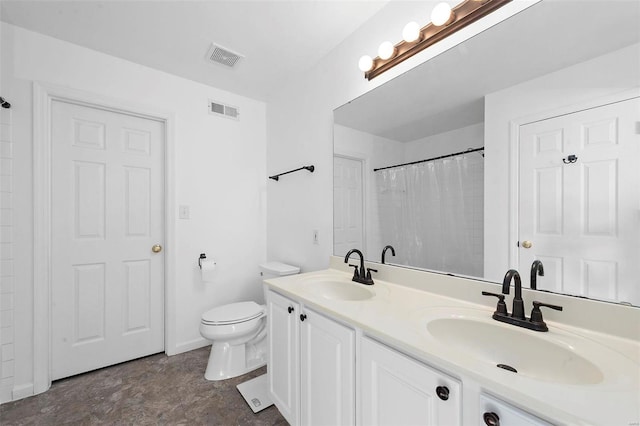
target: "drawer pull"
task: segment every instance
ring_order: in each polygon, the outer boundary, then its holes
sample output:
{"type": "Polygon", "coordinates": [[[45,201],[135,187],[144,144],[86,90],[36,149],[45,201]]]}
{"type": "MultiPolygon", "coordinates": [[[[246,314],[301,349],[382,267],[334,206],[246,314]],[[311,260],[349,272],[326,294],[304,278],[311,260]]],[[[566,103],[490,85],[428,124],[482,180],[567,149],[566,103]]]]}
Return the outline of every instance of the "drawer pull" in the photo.
{"type": "Polygon", "coordinates": [[[490,426],[500,426],[500,421],[499,417],[496,413],[492,412],[486,412],[483,414],[483,418],[485,425],[490,426]]]}
{"type": "Polygon", "coordinates": [[[448,400],[449,398],[449,389],[445,386],[438,386],[436,389],[436,393],[439,398],[444,401],[448,400]]]}

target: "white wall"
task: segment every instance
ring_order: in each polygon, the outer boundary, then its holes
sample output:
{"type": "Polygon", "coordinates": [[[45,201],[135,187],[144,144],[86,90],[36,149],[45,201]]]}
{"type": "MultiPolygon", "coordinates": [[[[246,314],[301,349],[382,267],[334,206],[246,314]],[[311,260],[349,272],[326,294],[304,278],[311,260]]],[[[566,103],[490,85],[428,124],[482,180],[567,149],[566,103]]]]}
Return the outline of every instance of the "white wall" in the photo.
{"type": "Polygon", "coordinates": [[[173,115],[173,139],[175,158],[169,158],[175,172],[173,187],[175,202],[170,213],[177,218],[177,205],[190,205],[191,219],[167,224],[175,229],[175,246],[165,248],[175,254],[174,275],[166,277],[169,286],[175,289],[175,296],[168,299],[168,308],[176,314],[167,325],[171,339],[165,342],[167,353],[175,353],[206,345],[198,330],[201,312],[218,305],[239,300],[263,300],[258,264],[266,259],[266,107],[264,103],[229,93],[3,23],[2,30],[2,67],[1,94],[12,103],[13,129],[13,206],[16,213],[12,224],[14,239],[13,255],[15,287],[13,317],[15,328],[15,366],[12,378],[13,396],[3,386],[0,401],[28,395],[33,378],[33,252],[32,86],[34,81],[72,88],[173,115]],[[218,261],[217,282],[203,285],[198,275],[197,258],[201,251],[218,261]],[[209,115],[207,111],[208,98],[240,107],[240,122],[209,115]]]}
{"type": "Polygon", "coordinates": [[[508,226],[509,222],[510,160],[512,140],[510,134],[511,123],[533,118],[537,120],[557,115],[559,109],[564,109],[563,113],[568,113],[575,104],[582,109],[586,103],[634,88],[640,87],[640,45],[636,44],[628,47],[486,96],[485,103],[485,278],[492,281],[501,281],[504,274],[509,268],[518,268],[517,264],[509,259],[509,251],[515,247],[517,236],[510,238],[508,226]]]}
{"type": "Polygon", "coordinates": [[[13,379],[15,368],[14,309],[15,290],[14,271],[14,244],[15,238],[14,234],[13,184],[13,154],[12,131],[12,113],[11,109],[0,108],[0,396],[11,393],[13,386],[13,379]]]}
{"type": "MultiPolygon", "coordinates": [[[[437,1],[410,2],[391,2],[325,57],[319,59],[319,63],[282,89],[279,94],[268,101],[267,120],[267,171],[271,174],[310,164],[316,165],[316,172],[290,175],[277,182],[269,182],[267,187],[269,203],[267,215],[267,253],[269,258],[280,259],[301,266],[303,271],[327,268],[333,245],[332,238],[332,113],[333,109],[395,77],[536,2],[532,1],[519,1],[513,2],[406,61],[371,81],[366,81],[356,65],[361,55],[368,54],[374,57],[378,46],[383,40],[400,41],[403,26],[412,19],[425,24],[430,11],[437,1]],[[312,244],[312,232],[319,229],[319,245],[312,244]]],[[[379,254],[364,253],[369,258],[376,258],[379,254]]]]}
{"type": "Polygon", "coordinates": [[[483,146],[484,140],[484,127],[483,123],[479,123],[431,136],[405,143],[404,161],[408,162],[413,161],[451,154],[451,153],[465,151],[470,148],[479,148],[483,146]]]}

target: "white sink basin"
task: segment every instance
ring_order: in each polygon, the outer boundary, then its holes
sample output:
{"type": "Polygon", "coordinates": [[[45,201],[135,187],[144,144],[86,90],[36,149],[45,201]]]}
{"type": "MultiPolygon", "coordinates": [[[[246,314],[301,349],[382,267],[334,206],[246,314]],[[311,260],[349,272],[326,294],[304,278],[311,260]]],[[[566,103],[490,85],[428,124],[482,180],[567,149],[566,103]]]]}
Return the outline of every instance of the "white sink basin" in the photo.
{"type": "Polygon", "coordinates": [[[330,300],[353,301],[361,301],[370,299],[376,295],[374,290],[368,286],[350,281],[332,279],[329,278],[325,279],[310,280],[303,283],[304,290],[315,296],[330,300]]]}
{"type": "Polygon", "coordinates": [[[603,381],[604,375],[598,367],[577,353],[572,345],[546,339],[536,335],[545,333],[522,329],[509,325],[505,326],[500,323],[462,317],[435,318],[427,322],[427,330],[437,341],[464,352],[468,356],[503,369],[508,373],[543,381],[562,384],[585,385],[597,384],[603,381]]]}

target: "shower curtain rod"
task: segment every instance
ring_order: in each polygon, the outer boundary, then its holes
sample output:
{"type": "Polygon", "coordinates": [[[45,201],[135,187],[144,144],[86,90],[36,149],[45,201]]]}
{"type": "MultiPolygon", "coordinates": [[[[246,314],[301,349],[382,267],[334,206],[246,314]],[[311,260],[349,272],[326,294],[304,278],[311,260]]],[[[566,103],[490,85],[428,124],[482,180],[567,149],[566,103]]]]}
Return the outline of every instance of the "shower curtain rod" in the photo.
{"type": "Polygon", "coordinates": [[[394,168],[422,163],[456,156],[468,153],[471,153],[484,150],[484,146],[479,148],[471,149],[471,148],[465,151],[458,152],[446,155],[431,158],[412,162],[411,162],[379,168],[376,168],[373,170],[374,172],[382,170],[394,168]]]}

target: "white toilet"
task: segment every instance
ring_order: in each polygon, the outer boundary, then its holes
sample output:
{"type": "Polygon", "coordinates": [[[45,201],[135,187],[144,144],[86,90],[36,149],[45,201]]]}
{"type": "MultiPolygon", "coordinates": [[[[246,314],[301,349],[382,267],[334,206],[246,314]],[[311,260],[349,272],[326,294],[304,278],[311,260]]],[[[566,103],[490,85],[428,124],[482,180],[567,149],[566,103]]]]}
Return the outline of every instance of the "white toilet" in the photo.
{"type": "MultiPolygon", "coordinates": [[[[251,301],[227,304],[217,307],[203,313],[200,325],[200,332],[203,337],[213,342],[205,375],[206,380],[223,380],[244,374],[265,365],[267,360],[266,317],[266,307],[251,301]]],[[[273,278],[281,276],[292,275],[299,273],[300,268],[279,262],[269,262],[259,265],[264,279],[273,278]]]]}

